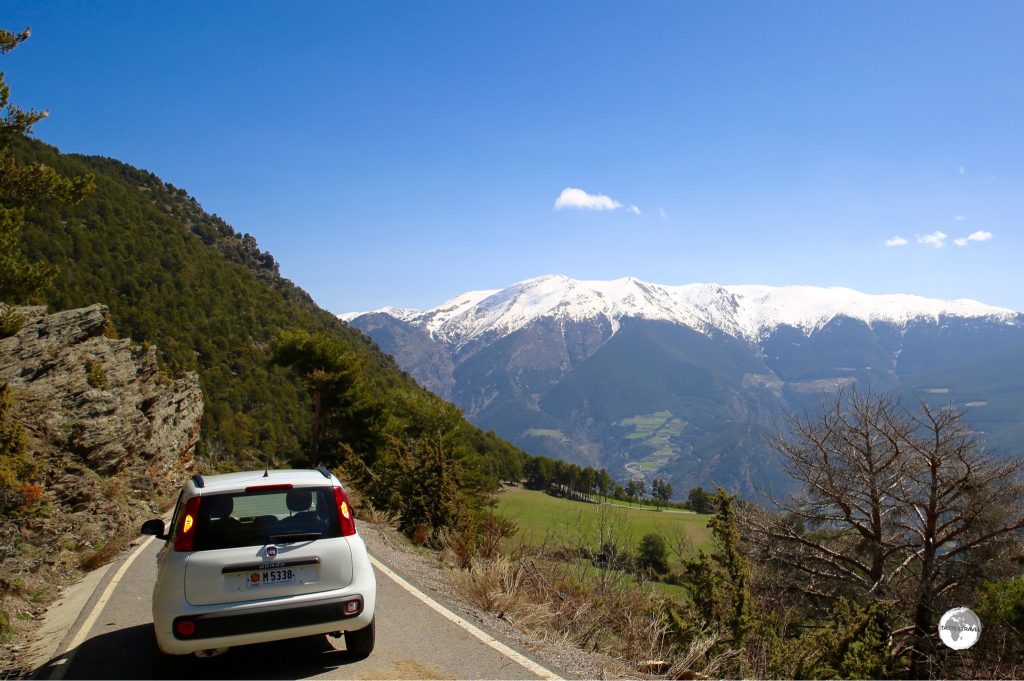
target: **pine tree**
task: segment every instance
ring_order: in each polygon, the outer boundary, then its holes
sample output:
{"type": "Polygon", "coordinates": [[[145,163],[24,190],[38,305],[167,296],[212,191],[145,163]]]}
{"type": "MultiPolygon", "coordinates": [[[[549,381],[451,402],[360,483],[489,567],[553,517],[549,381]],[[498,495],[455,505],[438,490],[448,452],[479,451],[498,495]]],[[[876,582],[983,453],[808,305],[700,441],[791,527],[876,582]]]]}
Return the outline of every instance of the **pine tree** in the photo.
{"type": "Polygon", "coordinates": [[[310,442],[313,463],[319,463],[322,438],[328,410],[336,405],[341,398],[354,384],[358,375],[358,368],[353,357],[337,339],[325,333],[312,333],[301,331],[283,332],[279,335],[272,357],[273,363],[295,369],[302,375],[312,395],[313,401],[310,442]]]}
{"type": "Polygon", "coordinates": [[[667,543],[661,535],[656,533],[649,533],[644,536],[639,543],[637,555],[637,564],[640,569],[649,570],[654,573],[661,575],[669,572],[667,543]]]}
{"type": "MultiPolygon", "coordinates": [[[[65,204],[75,204],[94,187],[92,175],[66,179],[52,168],[41,163],[23,165],[8,151],[13,138],[31,133],[33,126],[47,116],[47,112],[24,110],[10,102],[10,88],[0,72],[0,300],[11,302],[24,302],[37,294],[55,277],[56,269],[50,264],[29,262],[21,251],[19,240],[27,209],[46,201],[54,201],[65,204]]],[[[28,39],[31,32],[27,29],[16,35],[0,28],[0,54],[6,54],[28,39]]]]}
{"type": "Polygon", "coordinates": [[[705,625],[721,627],[731,635],[733,646],[739,647],[754,623],[753,604],[749,589],[750,569],[748,561],[740,552],[740,536],[737,526],[734,504],[736,495],[729,495],[720,487],[713,499],[716,511],[708,524],[715,550],[710,554],[701,551],[698,557],[684,562],[684,585],[688,590],[694,605],[705,625]]]}

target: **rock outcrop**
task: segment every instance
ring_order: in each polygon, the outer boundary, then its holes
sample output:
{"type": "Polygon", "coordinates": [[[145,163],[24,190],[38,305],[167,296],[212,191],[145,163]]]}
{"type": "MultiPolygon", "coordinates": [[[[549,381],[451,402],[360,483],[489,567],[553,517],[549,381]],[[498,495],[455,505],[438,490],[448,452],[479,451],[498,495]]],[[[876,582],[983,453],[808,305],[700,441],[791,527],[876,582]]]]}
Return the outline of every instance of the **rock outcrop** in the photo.
{"type": "Polygon", "coordinates": [[[15,308],[24,321],[18,333],[0,340],[0,384],[7,383],[13,388],[14,418],[24,427],[30,452],[40,464],[41,502],[30,512],[14,517],[0,517],[0,609],[25,620],[80,571],[108,560],[135,538],[140,521],[164,511],[192,465],[203,413],[202,393],[195,372],[171,377],[158,366],[155,347],[112,337],[105,305],[48,314],[44,307],[15,308]]]}
{"type": "Polygon", "coordinates": [[[25,321],[18,334],[0,341],[0,382],[8,382],[15,391],[18,417],[36,444],[61,450],[93,472],[108,477],[128,471],[146,489],[155,480],[180,477],[181,467],[189,461],[198,439],[203,402],[197,376],[192,372],[174,380],[162,373],[157,364],[155,347],[107,337],[108,322],[104,305],[95,306],[49,314],[41,307],[18,308],[25,321]]]}

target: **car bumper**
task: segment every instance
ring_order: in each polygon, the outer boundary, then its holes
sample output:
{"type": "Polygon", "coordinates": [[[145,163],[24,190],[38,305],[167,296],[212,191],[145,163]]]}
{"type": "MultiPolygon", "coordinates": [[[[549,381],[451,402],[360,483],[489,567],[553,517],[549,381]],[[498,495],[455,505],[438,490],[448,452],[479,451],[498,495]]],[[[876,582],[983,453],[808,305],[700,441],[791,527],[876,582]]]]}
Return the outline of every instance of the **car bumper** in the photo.
{"type": "Polygon", "coordinates": [[[154,613],[154,627],[158,646],[162,653],[180,655],[207,650],[343,631],[354,631],[369,625],[375,610],[376,581],[372,568],[368,567],[354,571],[353,583],[343,589],[278,599],[220,605],[194,606],[182,601],[175,607],[162,607],[159,614],[154,613]],[[175,623],[183,619],[194,622],[194,633],[186,636],[175,633],[175,623]],[[344,604],[360,597],[363,605],[358,613],[346,614],[344,604]]]}

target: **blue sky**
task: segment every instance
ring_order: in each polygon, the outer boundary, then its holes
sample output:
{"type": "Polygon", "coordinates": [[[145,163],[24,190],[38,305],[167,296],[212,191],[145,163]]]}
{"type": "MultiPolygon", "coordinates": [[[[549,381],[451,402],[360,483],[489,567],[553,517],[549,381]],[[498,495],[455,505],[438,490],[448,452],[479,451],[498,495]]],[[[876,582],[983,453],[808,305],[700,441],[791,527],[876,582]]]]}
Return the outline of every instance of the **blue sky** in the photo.
{"type": "Polygon", "coordinates": [[[147,169],[187,191],[278,259],[283,272],[335,313],[386,306],[431,307],[465,290],[503,287],[522,279],[556,272],[587,280],[634,276],[653,282],[844,286],[868,292],[968,298],[1024,311],[1024,2],[899,2],[505,2],[245,3],[65,2],[2,2],[4,28],[33,27],[32,39],[2,59],[15,103],[52,111],[36,136],[64,151],[110,156],[147,169]]]}

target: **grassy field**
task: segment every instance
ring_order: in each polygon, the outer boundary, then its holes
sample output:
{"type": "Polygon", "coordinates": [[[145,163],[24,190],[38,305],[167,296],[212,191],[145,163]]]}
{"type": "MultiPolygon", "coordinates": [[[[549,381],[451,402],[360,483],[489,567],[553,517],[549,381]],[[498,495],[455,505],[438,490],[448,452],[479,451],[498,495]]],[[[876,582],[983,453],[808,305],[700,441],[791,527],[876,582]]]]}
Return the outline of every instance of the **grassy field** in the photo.
{"type": "Polygon", "coordinates": [[[661,469],[668,461],[678,454],[673,447],[671,438],[678,438],[685,428],[686,423],[667,410],[646,415],[641,415],[623,420],[618,425],[633,428],[634,432],[626,435],[625,439],[640,441],[652,451],[629,466],[637,471],[654,473],[661,469]]]}
{"type": "MultiPolygon", "coordinates": [[[[528,544],[577,545],[581,539],[588,544],[596,544],[597,524],[601,505],[568,500],[529,490],[514,488],[498,495],[496,511],[515,520],[519,524],[518,540],[528,544]]],[[[618,506],[604,506],[611,523],[622,523],[625,527],[624,543],[634,548],[645,534],[659,532],[668,539],[677,528],[686,532],[695,548],[710,549],[708,532],[706,526],[709,516],[686,512],[658,511],[618,506]]],[[[673,556],[672,563],[674,569],[679,567],[673,556]]]]}
{"type": "Polygon", "coordinates": [[[563,443],[568,441],[564,434],[560,430],[554,429],[529,429],[523,434],[529,437],[538,437],[551,438],[563,443]]]}

